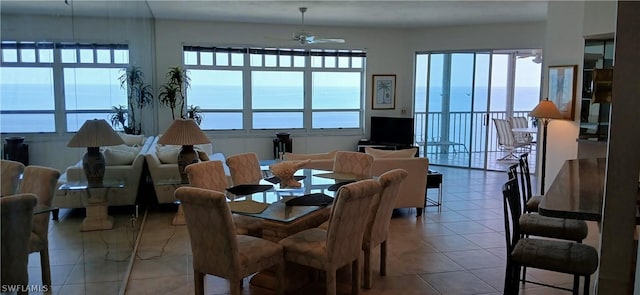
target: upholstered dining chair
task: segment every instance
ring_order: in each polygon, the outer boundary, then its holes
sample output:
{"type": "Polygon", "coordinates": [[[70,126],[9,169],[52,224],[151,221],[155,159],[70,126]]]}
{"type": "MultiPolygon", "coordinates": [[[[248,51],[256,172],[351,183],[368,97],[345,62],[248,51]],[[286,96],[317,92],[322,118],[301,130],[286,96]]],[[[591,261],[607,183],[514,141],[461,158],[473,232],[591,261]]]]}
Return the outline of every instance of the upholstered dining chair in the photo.
{"type": "Polygon", "coordinates": [[[0,193],[0,197],[5,196],[12,195],[16,193],[20,182],[20,176],[23,172],[25,167],[22,163],[16,161],[6,160],[0,160],[0,166],[1,170],[0,173],[1,177],[0,181],[1,189],[0,193]]]}
{"type": "Polygon", "coordinates": [[[374,157],[370,155],[365,153],[345,151],[337,151],[335,157],[333,169],[334,172],[352,174],[364,177],[371,177],[371,170],[374,159],[374,157]]]}
{"type": "MultiPolygon", "coordinates": [[[[504,217],[507,259],[504,288],[504,294],[519,294],[520,271],[522,267],[530,267],[574,275],[573,289],[567,289],[556,286],[541,284],[546,286],[571,291],[578,295],[580,275],[585,277],[583,290],[585,295],[589,294],[589,287],[590,275],[594,273],[598,266],[598,254],[595,248],[582,244],[556,240],[544,239],[524,238],[518,221],[522,213],[521,199],[516,178],[510,178],[503,187],[503,195],[504,217]]],[[[523,280],[522,281],[536,284],[540,283],[523,280]]]]}
{"type": "Polygon", "coordinates": [[[385,276],[386,270],[387,242],[390,222],[396,200],[398,196],[400,185],[408,175],[407,171],[402,169],[395,169],[384,173],[378,177],[378,181],[381,186],[381,192],[378,194],[379,198],[374,198],[369,215],[363,238],[362,247],[364,254],[364,287],[370,290],[372,283],[371,254],[372,249],[380,244],[380,275],[385,276]]]}
{"type": "Polygon", "coordinates": [[[336,295],[336,271],[340,268],[351,263],[352,289],[352,294],[359,294],[360,286],[360,279],[359,260],[367,218],[362,218],[369,214],[371,203],[375,195],[380,192],[380,185],[377,181],[369,179],[344,185],[338,191],[332,209],[328,230],[316,228],[309,229],[299,232],[279,241],[284,248],[284,255],[285,261],[326,271],[326,294],[336,295]]]}
{"type": "MultiPolygon", "coordinates": [[[[220,192],[224,193],[226,188],[228,187],[227,178],[221,161],[205,161],[188,165],[185,169],[191,186],[220,192]]],[[[247,216],[232,214],[232,216],[235,227],[236,234],[243,235],[249,235],[259,237],[261,237],[262,231],[262,220],[260,219],[247,216]]]]}
{"type": "MultiPolygon", "coordinates": [[[[25,168],[22,182],[20,188],[20,193],[31,193],[36,195],[38,200],[37,207],[51,207],[56,189],[57,182],[60,175],[60,171],[47,167],[30,165],[25,168]]],[[[49,212],[33,215],[32,232],[30,239],[30,253],[38,252],[40,257],[43,285],[51,289],[51,281],[50,266],[48,246],[49,218],[49,212]]]]}
{"type": "Polygon", "coordinates": [[[261,171],[258,157],[256,153],[246,153],[242,154],[239,154],[227,157],[226,162],[229,167],[232,180],[234,186],[245,184],[257,184],[262,179],[262,175],[261,171]]]}
{"type": "Polygon", "coordinates": [[[181,187],[175,190],[175,197],[180,200],[183,207],[193,255],[193,262],[195,294],[204,294],[204,276],[208,274],[225,278],[229,281],[231,295],[241,295],[241,284],[244,277],[273,266],[277,266],[277,273],[279,285],[277,294],[283,294],[284,286],[284,272],[283,249],[281,245],[259,238],[243,235],[236,235],[230,210],[227,203],[225,195],[216,191],[191,187],[181,187]]]}
{"type": "MultiPolygon", "coordinates": [[[[29,247],[32,223],[33,211],[38,199],[34,194],[16,194],[0,198],[0,207],[1,247],[0,285],[15,285],[24,286],[24,290],[29,283],[28,276],[28,263],[29,247]]],[[[29,294],[25,291],[22,291],[17,294],[29,294]]]]}

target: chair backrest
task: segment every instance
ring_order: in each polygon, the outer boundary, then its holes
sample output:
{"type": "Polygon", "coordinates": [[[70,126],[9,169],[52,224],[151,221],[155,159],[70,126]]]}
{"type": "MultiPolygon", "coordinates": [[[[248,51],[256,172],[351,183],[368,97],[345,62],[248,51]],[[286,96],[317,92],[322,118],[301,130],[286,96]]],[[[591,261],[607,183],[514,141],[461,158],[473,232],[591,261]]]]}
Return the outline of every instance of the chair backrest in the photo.
{"type": "MultiPolygon", "coordinates": [[[[512,128],[528,128],[528,121],[526,117],[511,117],[510,119],[512,128]]],[[[514,133],[514,137],[516,141],[525,142],[530,142],[533,140],[533,136],[529,133],[521,132],[517,132],[519,133],[514,133]]]]}
{"type": "Polygon", "coordinates": [[[334,172],[347,173],[365,177],[367,178],[371,176],[371,170],[374,159],[371,155],[365,153],[345,151],[337,151],[335,159],[333,169],[334,172]]]}
{"type": "Polygon", "coordinates": [[[222,162],[218,161],[205,161],[188,165],[185,169],[191,186],[206,189],[222,192],[228,187],[227,179],[222,162]]]}
{"type": "Polygon", "coordinates": [[[1,177],[0,181],[1,189],[0,193],[0,197],[5,196],[16,194],[17,192],[20,181],[20,173],[21,175],[26,167],[21,163],[16,161],[6,160],[0,160],[0,166],[1,170],[0,173],[1,177]]]}
{"type": "Polygon", "coordinates": [[[232,180],[234,186],[245,184],[258,184],[262,178],[262,174],[260,168],[259,160],[256,153],[245,153],[231,156],[226,159],[226,162],[229,167],[232,180]]]}
{"type": "MultiPolygon", "coordinates": [[[[509,166],[507,171],[508,179],[518,179],[518,170],[519,164],[514,164],[509,166]]],[[[521,197],[521,205],[523,206],[522,211],[523,213],[525,210],[525,208],[527,200],[525,194],[524,195],[524,190],[520,185],[519,188],[518,192],[521,197]]],[[[522,180],[522,175],[520,178],[521,182],[522,180]]]]}
{"type": "Polygon", "coordinates": [[[326,246],[329,263],[333,265],[343,265],[354,260],[359,257],[361,250],[363,237],[368,215],[370,211],[371,202],[380,191],[380,184],[376,181],[371,179],[367,179],[348,184],[343,186],[339,189],[333,205],[329,221],[329,227],[327,233],[326,246]]]}
{"type": "Polygon", "coordinates": [[[231,213],[224,194],[216,191],[191,187],[181,187],[175,190],[175,197],[180,200],[184,213],[192,250],[194,270],[222,277],[229,278],[240,265],[236,235],[231,213]]]}
{"type": "Polygon", "coordinates": [[[523,195],[523,199],[526,203],[532,196],[532,189],[530,173],[528,161],[528,153],[524,153],[519,157],[520,179],[520,184],[522,191],[523,195]]]}
{"type": "Polygon", "coordinates": [[[366,244],[374,246],[379,244],[387,239],[390,220],[391,218],[401,184],[408,175],[407,171],[403,169],[395,169],[384,173],[378,178],[378,181],[381,186],[381,192],[378,194],[379,198],[374,198],[370,211],[366,228],[364,233],[363,242],[363,246],[366,244]]]}
{"type": "Polygon", "coordinates": [[[502,190],[503,196],[503,201],[506,245],[507,253],[511,253],[515,245],[520,238],[519,220],[522,213],[522,207],[520,203],[520,197],[518,185],[516,178],[510,178],[504,185],[502,190]]]}
{"type": "Polygon", "coordinates": [[[1,248],[1,254],[0,283],[3,285],[26,285],[28,282],[28,256],[30,252],[29,246],[32,224],[33,210],[37,202],[37,197],[33,194],[17,194],[0,198],[0,223],[2,240],[0,238],[1,248]]]}
{"type": "Polygon", "coordinates": [[[512,130],[511,123],[506,120],[494,118],[493,121],[497,132],[498,144],[502,146],[509,147],[513,147],[515,144],[515,139],[512,130]]]}
{"type": "MultiPolygon", "coordinates": [[[[57,181],[60,176],[60,171],[52,168],[40,166],[30,165],[25,168],[22,182],[20,186],[19,193],[31,193],[36,195],[38,200],[38,206],[51,207],[56,190],[57,181]]],[[[38,214],[33,216],[33,221],[32,225],[33,231],[42,241],[48,241],[48,236],[49,214],[38,214]]]]}

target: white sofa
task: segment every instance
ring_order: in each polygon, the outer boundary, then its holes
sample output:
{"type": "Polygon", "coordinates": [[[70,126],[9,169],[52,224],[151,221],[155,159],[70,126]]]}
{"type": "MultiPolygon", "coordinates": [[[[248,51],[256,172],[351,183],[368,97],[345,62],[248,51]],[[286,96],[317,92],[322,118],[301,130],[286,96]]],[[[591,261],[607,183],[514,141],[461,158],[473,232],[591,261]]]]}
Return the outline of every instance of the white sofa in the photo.
{"type": "MultiPolygon", "coordinates": [[[[428,166],[429,163],[428,158],[421,158],[415,157],[413,158],[375,158],[372,167],[372,176],[378,176],[388,171],[399,168],[406,170],[409,174],[400,187],[399,194],[394,208],[417,208],[417,216],[420,216],[425,206],[425,200],[428,166]]],[[[333,170],[334,159],[319,159],[315,158],[303,168],[309,168],[327,170],[333,170]]],[[[287,158],[287,154],[285,154],[285,159],[290,159],[291,157],[287,158]]],[[[302,158],[296,158],[297,161],[302,158]]]]}
{"type": "MultiPolygon", "coordinates": [[[[135,204],[141,178],[146,153],[155,137],[134,136],[128,135],[121,135],[125,141],[125,146],[109,147],[103,148],[103,153],[107,164],[104,178],[106,183],[111,179],[123,180],[125,184],[123,188],[115,188],[109,189],[107,198],[109,206],[131,205],[135,204]],[[133,152],[131,163],[131,158],[125,159],[129,156],[123,156],[126,151],[133,152]],[[136,155],[131,149],[124,150],[128,147],[131,148],[135,147],[138,151],[136,155]]],[[[83,208],[83,198],[86,197],[86,191],[82,190],[57,190],[53,203],[53,207],[66,208],[83,208]]],[[[78,182],[86,182],[86,178],[82,166],[82,159],[74,165],[67,168],[65,173],[59,178],[58,184],[78,182]]]]}
{"type": "MultiPolygon", "coordinates": [[[[165,152],[158,152],[162,147],[180,149],[180,146],[170,146],[158,145],[157,142],[161,135],[159,135],[152,143],[146,155],[146,159],[150,174],[154,187],[158,203],[163,204],[175,202],[174,193],[175,189],[180,185],[181,179],[178,169],[177,160],[177,153],[165,152]]],[[[213,153],[213,149],[212,144],[195,145],[196,150],[200,150],[208,155],[209,160],[215,160],[222,161],[227,175],[231,175],[225,161],[225,156],[221,153],[213,153]]]]}

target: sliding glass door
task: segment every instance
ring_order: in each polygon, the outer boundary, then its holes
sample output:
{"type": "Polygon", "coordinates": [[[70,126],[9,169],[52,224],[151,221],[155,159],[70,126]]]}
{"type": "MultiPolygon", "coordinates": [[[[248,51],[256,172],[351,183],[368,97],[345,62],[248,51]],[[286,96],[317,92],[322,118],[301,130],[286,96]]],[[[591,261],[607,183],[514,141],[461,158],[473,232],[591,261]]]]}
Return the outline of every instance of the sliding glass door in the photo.
{"type": "Polygon", "coordinates": [[[473,52],[444,52],[418,53],[416,57],[414,118],[416,123],[415,130],[416,145],[420,146],[421,155],[429,157],[431,164],[497,170],[503,170],[505,163],[495,163],[499,152],[497,148],[497,140],[493,123],[494,118],[506,119],[512,116],[528,116],[528,112],[537,104],[539,95],[540,75],[540,64],[532,61],[533,56],[524,56],[518,51],[475,51],[473,52]]]}

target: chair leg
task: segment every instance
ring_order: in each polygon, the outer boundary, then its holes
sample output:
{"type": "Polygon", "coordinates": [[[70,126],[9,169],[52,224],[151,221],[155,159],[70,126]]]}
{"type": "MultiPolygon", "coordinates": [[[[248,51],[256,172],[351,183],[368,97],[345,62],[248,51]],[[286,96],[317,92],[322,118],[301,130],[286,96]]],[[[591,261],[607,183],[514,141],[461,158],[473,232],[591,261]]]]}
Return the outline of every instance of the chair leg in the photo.
{"type": "Polygon", "coordinates": [[[382,276],[386,276],[387,255],[387,239],[380,244],[380,275],[382,276]]]}
{"type": "Polygon", "coordinates": [[[517,295],[519,292],[519,280],[521,268],[521,266],[517,264],[513,264],[512,266],[512,270],[510,293],[507,294],[512,294],[517,295]]]}
{"type": "Polygon", "coordinates": [[[330,269],[326,271],[325,286],[326,284],[326,294],[329,295],[336,295],[337,292],[336,287],[336,270],[330,269]]]}
{"type": "Polygon", "coordinates": [[[204,295],[204,274],[195,270],[193,275],[194,279],[194,290],[196,295],[204,295]]]}
{"type": "Polygon", "coordinates": [[[584,286],[583,290],[584,294],[585,295],[589,295],[590,287],[590,275],[585,275],[584,286]]]}
{"type": "Polygon", "coordinates": [[[241,295],[242,293],[242,279],[239,279],[235,277],[233,277],[229,279],[230,293],[232,295],[241,295]]]}
{"type": "Polygon", "coordinates": [[[360,274],[359,263],[359,259],[356,259],[356,260],[352,262],[352,295],[359,295],[360,293],[360,274]]]}
{"type": "Polygon", "coordinates": [[[50,261],[48,247],[44,247],[46,248],[44,249],[39,252],[40,256],[41,267],[43,286],[46,286],[48,291],[47,290],[46,294],[50,294],[52,293],[51,288],[51,282],[50,261]]]}
{"type": "Polygon", "coordinates": [[[579,295],[579,286],[580,276],[578,275],[574,275],[573,282],[573,292],[571,292],[575,295],[579,295]]]}
{"type": "Polygon", "coordinates": [[[363,250],[364,254],[364,288],[366,289],[370,289],[372,284],[372,279],[371,258],[371,248],[367,247],[367,248],[363,250]]]}

